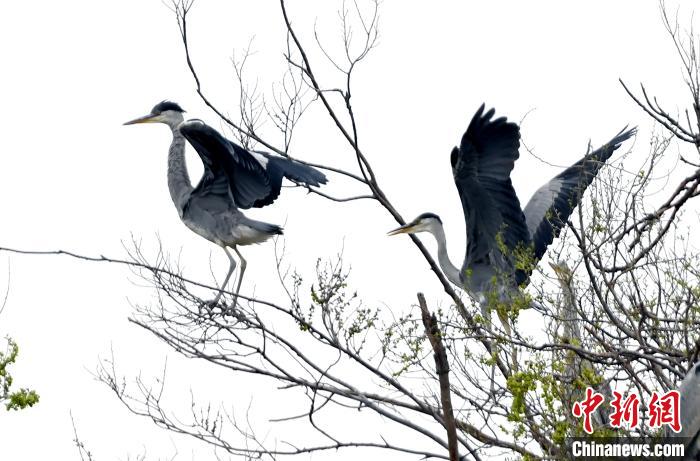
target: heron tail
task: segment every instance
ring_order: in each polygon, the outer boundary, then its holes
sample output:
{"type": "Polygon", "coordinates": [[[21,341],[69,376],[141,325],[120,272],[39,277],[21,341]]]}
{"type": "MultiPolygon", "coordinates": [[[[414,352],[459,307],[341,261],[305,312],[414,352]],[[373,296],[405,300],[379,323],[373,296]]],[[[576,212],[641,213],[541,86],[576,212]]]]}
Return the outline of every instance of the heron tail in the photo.
{"type": "Polygon", "coordinates": [[[256,230],[262,233],[269,235],[283,235],[283,228],[277,225],[263,222],[259,221],[255,221],[251,220],[248,225],[252,227],[256,230]]]}

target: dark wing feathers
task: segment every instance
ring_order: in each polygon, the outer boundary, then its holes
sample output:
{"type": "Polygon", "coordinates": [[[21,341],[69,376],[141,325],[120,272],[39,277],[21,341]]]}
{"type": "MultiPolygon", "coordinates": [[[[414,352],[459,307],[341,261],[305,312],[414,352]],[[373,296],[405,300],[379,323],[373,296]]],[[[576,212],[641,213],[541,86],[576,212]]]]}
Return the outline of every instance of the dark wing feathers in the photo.
{"type": "Polygon", "coordinates": [[[225,201],[230,201],[229,190],[233,197],[236,206],[243,208],[250,208],[261,197],[265,197],[271,194],[271,186],[269,178],[262,167],[249,152],[231,143],[214,129],[198,120],[190,120],[180,125],[179,130],[195,149],[199,155],[204,165],[204,174],[192,194],[199,195],[216,195],[225,201]],[[228,188],[222,187],[226,183],[228,188]]]}
{"type": "Polygon", "coordinates": [[[327,179],[325,175],[314,168],[286,158],[270,154],[265,152],[255,151],[253,155],[258,155],[263,157],[262,163],[265,163],[265,169],[270,179],[272,187],[272,193],[267,197],[254,205],[258,208],[272,203],[278,196],[280,192],[283,177],[300,184],[304,184],[310,186],[319,186],[326,183],[327,179]]]}
{"type": "Polygon", "coordinates": [[[485,113],[483,104],[474,116],[462,138],[459,148],[454,148],[451,157],[454,178],[464,210],[467,232],[467,249],[464,262],[463,271],[474,262],[481,260],[497,249],[496,235],[500,232],[506,246],[511,250],[515,249],[519,243],[528,244],[529,240],[524,216],[510,178],[510,174],[519,155],[519,128],[504,117],[491,120],[495,112],[493,108],[485,113]]]}
{"type": "MultiPolygon", "coordinates": [[[[513,252],[520,246],[526,247],[533,243],[535,262],[542,257],[547,247],[559,233],[564,223],[578,203],[587,186],[591,183],[602,166],[622,143],[633,135],[635,130],[624,130],[604,146],[588,155],[562,172],[538,190],[523,211],[513,188],[510,175],[519,156],[519,128],[504,117],[493,119],[494,109],[485,112],[483,104],[475,114],[462,138],[459,148],[454,147],[451,157],[454,178],[464,210],[467,234],[467,247],[462,273],[474,263],[482,261],[494,265],[505,264],[511,267],[498,267],[502,270],[515,270],[513,252]],[[495,235],[500,235],[509,254],[504,254],[495,235]]],[[[530,274],[518,268],[515,272],[515,281],[519,284],[524,283],[530,274]]]]}
{"type": "Polygon", "coordinates": [[[271,166],[283,173],[284,177],[295,182],[317,187],[328,182],[325,175],[316,169],[293,160],[260,151],[253,151],[267,158],[270,163],[267,169],[271,166]]]}
{"type": "Polygon", "coordinates": [[[252,153],[224,137],[214,129],[199,120],[190,120],[180,125],[179,130],[195,149],[198,153],[204,165],[204,175],[192,193],[199,195],[213,195],[229,203],[232,196],[235,206],[245,209],[269,205],[279,196],[283,176],[295,181],[313,186],[327,183],[326,177],[317,170],[294,161],[264,153],[252,153]],[[256,158],[256,154],[264,156],[263,160],[256,158]]]}
{"type": "Polygon", "coordinates": [[[506,118],[502,117],[490,121],[495,112],[493,108],[483,115],[484,105],[482,105],[472,119],[466,131],[462,137],[459,150],[465,157],[466,162],[470,164],[470,168],[476,171],[480,178],[491,178],[499,180],[508,180],[513,169],[514,163],[519,157],[519,129],[516,124],[508,122],[506,118]]]}
{"type": "Polygon", "coordinates": [[[524,210],[525,218],[530,235],[534,245],[535,259],[539,260],[544,254],[548,246],[559,234],[566,221],[580,201],[583,193],[593,180],[604,164],[621,143],[630,138],[635,132],[635,128],[628,130],[623,130],[605,145],[587,155],[571,166],[563,171],[538,190],[530,200],[524,210]]]}

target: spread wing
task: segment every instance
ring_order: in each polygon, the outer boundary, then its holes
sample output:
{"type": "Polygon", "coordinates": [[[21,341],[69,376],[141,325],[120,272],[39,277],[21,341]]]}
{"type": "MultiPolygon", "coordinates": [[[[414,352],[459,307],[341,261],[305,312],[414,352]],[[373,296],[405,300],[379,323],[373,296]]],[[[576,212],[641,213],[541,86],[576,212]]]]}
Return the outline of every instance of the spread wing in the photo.
{"type": "Polygon", "coordinates": [[[190,120],[180,125],[180,131],[198,153],[204,165],[204,175],[192,194],[211,196],[221,200],[228,200],[232,197],[236,207],[245,209],[270,205],[279,195],[284,177],[298,183],[310,186],[318,186],[327,182],[325,175],[316,169],[296,161],[262,152],[251,152],[224,137],[214,129],[199,120],[190,120]]]}
{"type": "Polygon", "coordinates": [[[524,213],[529,233],[534,244],[534,255],[537,261],[544,255],[548,246],[558,235],[576,206],[580,203],[584,191],[591,183],[604,164],[621,143],[630,138],[635,132],[635,128],[628,130],[623,130],[605,145],[587,155],[571,166],[563,171],[535,192],[525,208],[524,213]]]}
{"type": "Polygon", "coordinates": [[[317,187],[328,182],[325,175],[316,169],[293,160],[264,152],[258,151],[252,151],[251,153],[264,167],[270,179],[272,192],[266,199],[254,206],[264,206],[273,202],[279,195],[281,189],[282,181],[284,177],[298,184],[317,187]]]}
{"type": "Polygon", "coordinates": [[[203,195],[229,202],[233,198],[235,206],[246,209],[268,199],[273,191],[270,179],[263,167],[248,151],[228,140],[215,130],[199,120],[189,120],[180,125],[179,130],[195,149],[199,155],[204,165],[204,173],[200,181],[194,190],[193,195],[203,195]]]}
{"type": "Polygon", "coordinates": [[[462,138],[459,148],[455,147],[451,155],[451,161],[455,183],[463,206],[467,233],[467,248],[461,276],[472,263],[481,261],[497,253],[505,256],[507,263],[512,265],[512,258],[501,251],[498,236],[511,252],[520,244],[529,244],[529,239],[524,216],[510,178],[510,174],[519,155],[519,129],[517,125],[508,121],[503,117],[492,120],[494,108],[485,113],[483,104],[472,119],[462,138]]]}

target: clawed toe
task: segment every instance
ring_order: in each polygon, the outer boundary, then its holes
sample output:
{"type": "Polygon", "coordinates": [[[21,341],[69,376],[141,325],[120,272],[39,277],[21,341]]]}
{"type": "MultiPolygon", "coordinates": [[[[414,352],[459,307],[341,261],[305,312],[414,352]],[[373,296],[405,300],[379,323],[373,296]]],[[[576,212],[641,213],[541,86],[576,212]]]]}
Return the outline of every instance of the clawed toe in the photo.
{"type": "Polygon", "coordinates": [[[204,300],[200,303],[199,308],[199,314],[202,315],[204,314],[213,315],[216,308],[220,308],[221,312],[226,312],[226,306],[218,302],[215,298],[214,300],[204,300]]]}

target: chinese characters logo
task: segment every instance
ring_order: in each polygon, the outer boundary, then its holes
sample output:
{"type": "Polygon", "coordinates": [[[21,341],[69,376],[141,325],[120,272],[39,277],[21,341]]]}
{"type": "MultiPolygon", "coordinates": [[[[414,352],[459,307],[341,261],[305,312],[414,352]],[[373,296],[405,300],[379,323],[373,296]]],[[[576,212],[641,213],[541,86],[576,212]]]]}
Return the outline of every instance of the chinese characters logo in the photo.
{"type": "MultiPolygon", "coordinates": [[[[648,425],[652,428],[660,428],[665,425],[669,426],[676,433],[681,431],[680,417],[680,394],[676,389],[663,394],[653,391],[648,410],[648,425]]],[[[610,427],[619,428],[625,426],[629,429],[635,429],[639,423],[639,411],[640,399],[636,393],[630,393],[625,399],[621,393],[613,391],[614,398],[610,405],[613,409],[610,415],[610,427]]],[[[576,418],[583,418],[583,428],[586,433],[593,434],[591,416],[604,401],[604,396],[589,387],[586,391],[586,395],[584,399],[573,404],[572,413],[576,418]]]]}

